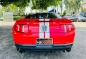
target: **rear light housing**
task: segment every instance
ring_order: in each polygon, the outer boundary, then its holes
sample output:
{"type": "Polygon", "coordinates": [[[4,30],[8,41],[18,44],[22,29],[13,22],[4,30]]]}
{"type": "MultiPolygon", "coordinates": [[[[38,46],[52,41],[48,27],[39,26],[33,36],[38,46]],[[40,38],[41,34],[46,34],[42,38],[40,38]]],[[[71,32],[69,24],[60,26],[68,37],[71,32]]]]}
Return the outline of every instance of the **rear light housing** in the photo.
{"type": "Polygon", "coordinates": [[[66,32],[64,33],[69,32],[75,31],[73,30],[75,29],[74,26],[71,24],[61,24],[60,27],[60,31],[62,32],[66,32]]]}
{"type": "Polygon", "coordinates": [[[28,27],[29,29],[28,25],[24,24],[22,25],[15,25],[15,31],[24,33],[28,33],[28,27]]]}

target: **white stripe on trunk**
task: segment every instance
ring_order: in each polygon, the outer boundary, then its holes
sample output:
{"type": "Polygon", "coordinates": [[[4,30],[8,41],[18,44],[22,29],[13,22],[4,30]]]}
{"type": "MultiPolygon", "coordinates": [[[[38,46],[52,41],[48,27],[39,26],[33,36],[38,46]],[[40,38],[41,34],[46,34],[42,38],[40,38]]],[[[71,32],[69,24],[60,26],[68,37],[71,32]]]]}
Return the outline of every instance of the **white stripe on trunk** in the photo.
{"type": "MultiPolygon", "coordinates": [[[[50,38],[50,29],[49,22],[45,22],[46,27],[47,25],[47,30],[45,32],[45,38],[50,38]]],[[[47,21],[49,21],[49,19],[44,19],[47,21]]]]}
{"type": "MultiPolygon", "coordinates": [[[[42,30],[42,26],[44,25],[44,22],[39,22],[39,38],[44,38],[44,34],[42,30]]],[[[39,19],[39,21],[44,21],[44,19],[39,19]]]]}
{"type": "MultiPolygon", "coordinates": [[[[45,32],[45,38],[50,38],[50,31],[49,22],[39,22],[39,38],[44,38],[44,33],[42,29],[43,24],[44,25],[47,26],[47,30],[45,32]]],[[[44,19],[39,19],[39,21],[44,21],[44,19]]],[[[49,21],[49,19],[45,19],[45,21],[49,21]]]]}

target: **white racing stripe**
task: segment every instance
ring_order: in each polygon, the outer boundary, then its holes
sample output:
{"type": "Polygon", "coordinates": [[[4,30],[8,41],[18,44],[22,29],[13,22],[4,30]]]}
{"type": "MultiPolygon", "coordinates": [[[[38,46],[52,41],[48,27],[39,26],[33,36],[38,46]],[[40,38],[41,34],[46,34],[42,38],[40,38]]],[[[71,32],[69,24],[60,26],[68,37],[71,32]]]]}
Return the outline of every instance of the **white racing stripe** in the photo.
{"type": "MultiPolygon", "coordinates": [[[[50,31],[49,22],[45,22],[46,27],[47,25],[47,30],[45,32],[45,38],[50,38],[50,31]]],[[[44,19],[47,21],[49,21],[49,19],[44,19]]]]}
{"type": "MultiPolygon", "coordinates": [[[[50,33],[49,22],[39,22],[39,38],[50,38],[50,33]],[[45,32],[42,30],[42,26],[44,26],[44,24],[47,28],[47,30],[45,32]]],[[[39,19],[39,21],[44,21],[44,19],[39,19]]],[[[49,19],[45,19],[45,21],[49,21],[49,19]]]]}
{"type": "MultiPolygon", "coordinates": [[[[42,26],[44,25],[44,22],[39,22],[39,38],[44,38],[44,34],[42,30],[42,26]]],[[[39,21],[44,21],[44,19],[39,19],[39,21]]]]}

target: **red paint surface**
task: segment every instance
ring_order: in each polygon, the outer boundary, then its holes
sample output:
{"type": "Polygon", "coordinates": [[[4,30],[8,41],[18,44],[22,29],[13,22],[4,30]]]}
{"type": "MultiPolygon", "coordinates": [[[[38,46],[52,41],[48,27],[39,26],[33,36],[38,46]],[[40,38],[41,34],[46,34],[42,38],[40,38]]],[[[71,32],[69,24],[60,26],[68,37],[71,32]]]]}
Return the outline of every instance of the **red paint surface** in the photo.
{"type": "MultiPolygon", "coordinates": [[[[38,20],[40,19],[29,19],[31,20],[27,19],[24,19],[20,20],[16,21],[16,22],[13,27],[12,29],[13,39],[14,37],[14,42],[17,44],[36,44],[36,39],[39,38],[39,21],[38,20]],[[24,33],[15,31],[15,25],[19,25],[17,24],[27,24],[29,28],[27,29],[29,29],[27,33],[24,33]]],[[[74,42],[75,32],[75,28],[74,26],[74,30],[70,32],[65,33],[61,31],[60,26],[60,24],[72,24],[73,25],[71,21],[72,20],[64,19],[66,18],[62,19],[59,19],[61,20],[53,18],[52,19],[51,18],[49,22],[50,28],[50,38],[53,38],[53,44],[66,44],[73,43],[74,42]],[[52,22],[51,23],[51,21],[52,21],[52,22]]]]}

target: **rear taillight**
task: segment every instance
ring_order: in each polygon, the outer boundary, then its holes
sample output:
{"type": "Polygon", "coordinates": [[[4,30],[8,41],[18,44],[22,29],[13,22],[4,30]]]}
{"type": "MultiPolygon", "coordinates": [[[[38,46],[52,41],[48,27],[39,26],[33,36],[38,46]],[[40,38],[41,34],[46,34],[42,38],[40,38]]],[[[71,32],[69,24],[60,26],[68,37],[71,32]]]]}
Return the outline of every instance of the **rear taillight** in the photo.
{"type": "Polygon", "coordinates": [[[71,24],[64,24],[60,25],[60,31],[63,32],[70,32],[74,30],[74,26],[71,24]]]}
{"type": "Polygon", "coordinates": [[[15,28],[16,31],[26,33],[28,32],[28,25],[16,25],[15,28]]]}
{"type": "Polygon", "coordinates": [[[16,25],[15,28],[16,31],[19,31],[19,25],[16,25]]]}

